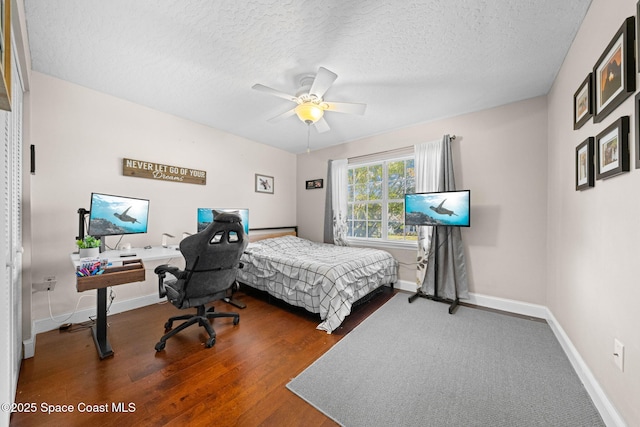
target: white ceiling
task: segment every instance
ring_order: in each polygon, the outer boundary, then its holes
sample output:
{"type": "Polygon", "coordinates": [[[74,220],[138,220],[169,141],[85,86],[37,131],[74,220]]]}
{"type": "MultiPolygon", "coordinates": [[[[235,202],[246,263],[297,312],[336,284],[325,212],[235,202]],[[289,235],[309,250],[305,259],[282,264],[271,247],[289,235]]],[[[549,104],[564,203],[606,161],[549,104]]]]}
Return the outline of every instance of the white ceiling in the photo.
{"type": "MultiPolygon", "coordinates": [[[[296,106],[289,101],[250,89],[256,82],[295,95],[300,75],[315,73],[320,65],[338,74],[338,78],[325,95],[325,100],[340,102],[360,102],[369,105],[363,116],[326,112],[325,117],[332,130],[321,135],[311,128],[311,149],[317,149],[421,123],[547,94],[592,0],[588,0],[198,0],[24,0],[33,70],[294,153],[306,151],[308,126],[294,116],[273,124],[266,120],[296,106]]],[[[443,133],[455,133],[455,129],[443,129],[443,133]]]]}

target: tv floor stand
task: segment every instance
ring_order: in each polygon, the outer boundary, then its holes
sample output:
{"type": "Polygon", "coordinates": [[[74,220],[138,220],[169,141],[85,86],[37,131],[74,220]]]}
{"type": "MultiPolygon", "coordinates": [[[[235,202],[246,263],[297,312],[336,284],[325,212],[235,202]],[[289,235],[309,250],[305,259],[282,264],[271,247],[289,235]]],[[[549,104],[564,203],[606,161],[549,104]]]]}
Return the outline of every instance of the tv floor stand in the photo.
{"type": "Polygon", "coordinates": [[[457,295],[457,287],[455,290],[455,299],[443,298],[438,295],[438,277],[439,259],[438,255],[440,247],[438,234],[440,226],[434,226],[434,240],[433,244],[435,248],[434,257],[434,293],[433,295],[425,293],[420,289],[408,298],[408,302],[411,303],[419,297],[428,299],[439,302],[450,304],[449,310],[449,314],[453,314],[459,303],[459,299],[457,295]]]}

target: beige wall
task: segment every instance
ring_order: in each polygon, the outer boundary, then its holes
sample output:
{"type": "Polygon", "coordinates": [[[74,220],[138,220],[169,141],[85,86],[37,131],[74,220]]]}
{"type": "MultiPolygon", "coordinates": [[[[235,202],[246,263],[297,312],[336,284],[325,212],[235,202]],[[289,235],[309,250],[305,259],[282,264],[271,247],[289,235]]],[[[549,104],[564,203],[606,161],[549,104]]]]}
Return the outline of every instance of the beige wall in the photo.
{"type": "MultiPolygon", "coordinates": [[[[302,237],[322,241],[325,190],[305,190],[304,180],[326,177],[328,159],[348,158],[360,155],[413,145],[441,138],[446,132],[457,136],[452,145],[457,189],[471,189],[471,228],[461,231],[466,248],[471,292],[536,304],[544,304],[546,300],[544,282],[546,278],[546,167],[547,155],[546,138],[547,120],[546,97],[540,97],[496,108],[420,125],[325,149],[298,155],[297,178],[298,223],[302,237]]],[[[400,271],[401,280],[415,282],[416,250],[390,250],[403,264],[400,271]]]]}
{"type": "MultiPolygon", "coordinates": [[[[146,235],[122,239],[137,244],[158,244],[163,231],[176,235],[195,229],[195,208],[210,205],[250,207],[252,227],[299,224],[301,236],[322,241],[325,190],[304,190],[304,180],[326,177],[326,160],[362,155],[437,139],[447,132],[458,136],[453,145],[458,188],[472,189],[472,227],[463,231],[469,266],[470,290],[474,293],[548,306],[593,375],[628,425],[640,425],[640,334],[640,311],[636,307],[640,294],[635,267],[638,252],[640,204],[636,195],[640,177],[633,164],[631,172],[596,184],[595,188],[580,193],[574,190],[575,147],[588,136],[594,136],[621,115],[635,116],[631,97],[600,125],[590,122],[577,132],[572,129],[572,96],[625,18],[636,14],[633,0],[594,0],[549,95],[492,109],[424,124],[297,156],[60,81],[34,72],[31,90],[31,142],[37,146],[37,174],[30,177],[33,281],[39,281],[45,275],[57,275],[58,284],[51,297],[53,315],[71,313],[79,299],[68,255],[74,248],[78,207],[87,208],[91,191],[151,198],[150,232],[146,235]],[[122,156],[207,170],[207,186],[158,182],[121,176],[120,165],[122,156]],[[276,195],[254,194],[253,174],[258,172],[276,177],[276,195]],[[625,372],[618,371],[613,362],[613,338],[625,343],[625,372]]],[[[118,301],[156,293],[153,277],[144,283],[117,287],[118,301]]],[[[33,294],[33,320],[49,317],[46,293],[33,294]]],[[[394,255],[405,264],[415,263],[415,251],[393,250],[394,255]]],[[[413,265],[405,265],[401,270],[402,280],[414,281],[413,265]]],[[[635,158],[634,138],[636,127],[631,119],[631,159],[635,158]]],[[[81,300],[79,308],[95,306],[93,297],[81,300]]]]}
{"type": "Polygon", "coordinates": [[[549,212],[549,236],[547,304],[562,326],[600,384],[629,426],[640,426],[640,308],[640,286],[638,282],[638,254],[640,206],[640,171],[635,169],[634,134],[639,131],[634,124],[633,96],[629,98],[602,122],[595,125],[592,120],[575,132],[572,127],[573,112],[572,107],[573,94],[592,68],[625,19],[636,14],[636,0],[594,0],[549,95],[549,212]],[[580,192],[575,192],[575,147],[590,136],[595,136],[624,114],[630,117],[631,171],[604,181],[598,180],[594,188],[580,192]],[[625,344],[625,372],[620,372],[613,363],[614,337],[625,344]]]}
{"type": "MultiPolygon", "coordinates": [[[[91,191],[150,199],[149,233],[124,237],[121,242],[130,242],[135,246],[160,245],[162,232],[179,237],[185,232],[196,232],[196,211],[198,207],[246,207],[250,209],[250,226],[262,227],[294,224],[296,219],[295,155],[112,97],[38,73],[33,71],[31,94],[31,143],[37,147],[37,174],[30,177],[32,236],[32,279],[40,282],[44,276],[56,275],[58,283],[51,295],[51,309],[54,316],[72,312],[79,298],[69,254],[75,250],[75,237],[78,232],[78,207],[89,209],[91,191]],[[207,171],[207,184],[203,186],[122,176],[122,161],[124,157],[207,171]],[[275,195],[254,193],[254,176],[255,172],[275,177],[275,195]]],[[[151,265],[147,265],[147,282],[117,286],[117,302],[158,293],[151,265]]],[[[32,319],[48,319],[49,312],[46,292],[33,294],[32,319]]],[[[95,306],[95,298],[83,298],[79,308],[95,306]]],[[[109,237],[106,244],[115,246],[117,237],[109,237]]]]}

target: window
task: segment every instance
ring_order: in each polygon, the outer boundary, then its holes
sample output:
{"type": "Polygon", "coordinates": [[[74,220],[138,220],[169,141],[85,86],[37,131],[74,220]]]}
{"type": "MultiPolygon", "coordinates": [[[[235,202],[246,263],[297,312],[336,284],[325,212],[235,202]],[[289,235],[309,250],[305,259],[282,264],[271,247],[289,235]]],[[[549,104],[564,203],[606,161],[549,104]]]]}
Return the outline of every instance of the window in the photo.
{"type": "Polygon", "coordinates": [[[417,241],[417,227],[404,225],[404,194],[415,192],[415,172],[413,155],[405,157],[379,161],[365,164],[349,165],[347,173],[347,222],[348,228],[347,235],[348,239],[366,239],[370,241],[404,243],[417,241]]]}

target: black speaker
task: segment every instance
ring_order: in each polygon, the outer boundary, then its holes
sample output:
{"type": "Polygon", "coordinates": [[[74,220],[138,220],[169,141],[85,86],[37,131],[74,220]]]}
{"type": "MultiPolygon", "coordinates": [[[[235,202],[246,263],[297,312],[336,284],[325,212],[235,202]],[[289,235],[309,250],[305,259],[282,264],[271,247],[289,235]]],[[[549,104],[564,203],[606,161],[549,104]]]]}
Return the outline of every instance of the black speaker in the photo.
{"type": "Polygon", "coordinates": [[[35,147],[34,145],[30,145],[30,171],[32,175],[35,175],[35,147]]]}

